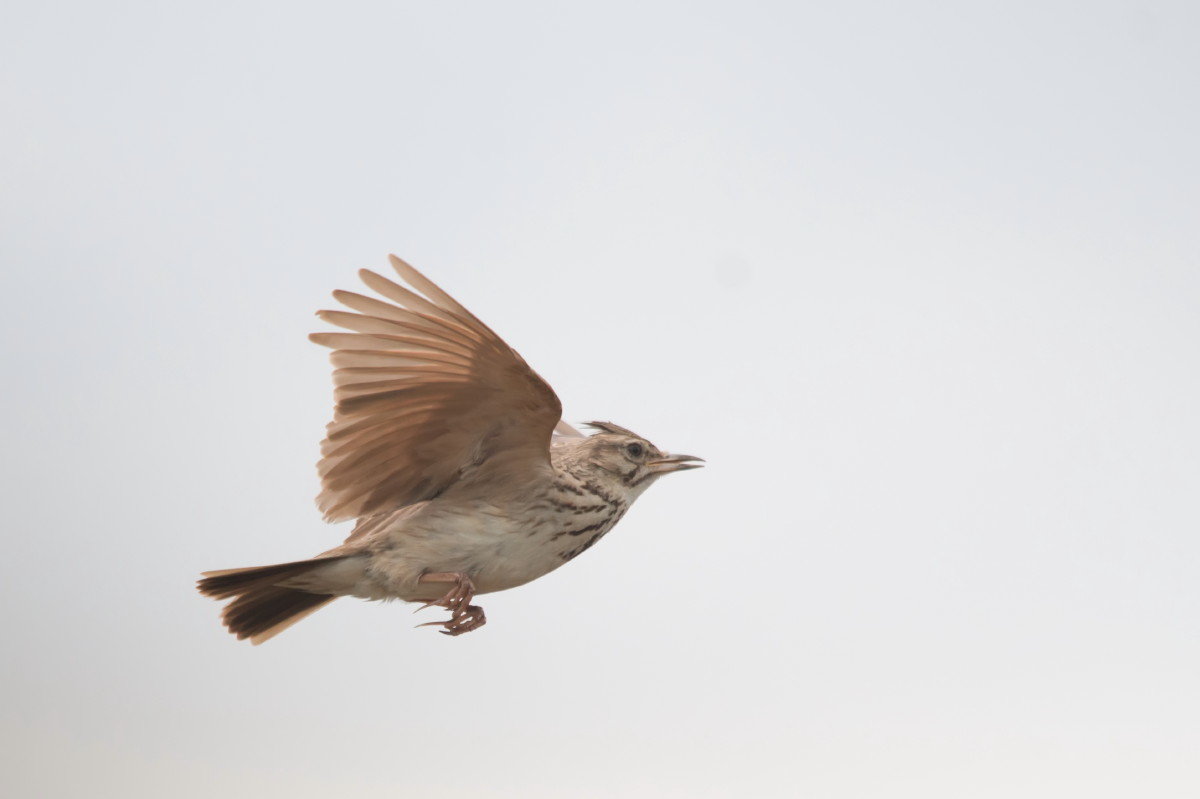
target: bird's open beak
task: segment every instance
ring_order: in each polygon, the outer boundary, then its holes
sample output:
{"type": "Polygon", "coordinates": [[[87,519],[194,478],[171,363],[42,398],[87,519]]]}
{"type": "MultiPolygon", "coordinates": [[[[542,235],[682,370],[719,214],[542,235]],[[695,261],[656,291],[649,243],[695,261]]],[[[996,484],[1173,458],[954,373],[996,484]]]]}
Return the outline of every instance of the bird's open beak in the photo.
{"type": "Polygon", "coordinates": [[[705,460],[696,456],[689,455],[667,454],[660,458],[648,461],[647,465],[653,474],[663,474],[691,469],[700,468],[705,460]]]}

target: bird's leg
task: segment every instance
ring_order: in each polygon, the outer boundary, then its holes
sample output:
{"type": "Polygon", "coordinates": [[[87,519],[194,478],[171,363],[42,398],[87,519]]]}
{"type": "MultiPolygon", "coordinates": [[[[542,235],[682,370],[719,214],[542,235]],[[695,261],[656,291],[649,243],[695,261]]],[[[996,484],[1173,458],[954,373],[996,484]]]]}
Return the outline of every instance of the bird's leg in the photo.
{"type": "Polygon", "coordinates": [[[441,598],[427,602],[416,610],[420,611],[429,607],[438,606],[446,608],[456,615],[461,613],[468,605],[474,594],[474,586],[468,575],[462,572],[431,572],[420,575],[418,583],[453,583],[451,587],[441,598]]]}
{"type": "Polygon", "coordinates": [[[451,611],[451,618],[443,622],[430,622],[417,626],[442,626],[446,629],[439,631],[445,634],[455,636],[474,630],[486,623],[486,618],[481,607],[469,604],[474,594],[474,585],[467,574],[460,572],[435,572],[423,574],[417,582],[428,583],[452,583],[452,587],[439,599],[428,602],[421,606],[417,611],[434,606],[443,607],[451,611]]]}

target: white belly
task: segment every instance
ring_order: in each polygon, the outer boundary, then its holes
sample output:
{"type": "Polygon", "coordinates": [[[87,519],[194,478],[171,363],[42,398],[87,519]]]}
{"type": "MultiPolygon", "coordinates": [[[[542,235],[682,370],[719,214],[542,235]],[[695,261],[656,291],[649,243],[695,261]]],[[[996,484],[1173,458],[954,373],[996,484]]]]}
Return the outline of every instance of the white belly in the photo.
{"type": "Polygon", "coordinates": [[[523,508],[476,502],[466,506],[459,502],[442,508],[433,502],[419,513],[401,518],[395,526],[382,532],[372,544],[370,562],[363,579],[356,586],[353,594],[374,599],[399,598],[411,601],[435,599],[444,594],[445,586],[418,583],[421,574],[432,572],[462,572],[470,575],[479,594],[509,589],[540,577],[568,561],[593,536],[603,535],[612,525],[590,519],[544,512],[532,513],[523,508]],[[575,537],[570,531],[587,528],[588,535],[575,537]]]}

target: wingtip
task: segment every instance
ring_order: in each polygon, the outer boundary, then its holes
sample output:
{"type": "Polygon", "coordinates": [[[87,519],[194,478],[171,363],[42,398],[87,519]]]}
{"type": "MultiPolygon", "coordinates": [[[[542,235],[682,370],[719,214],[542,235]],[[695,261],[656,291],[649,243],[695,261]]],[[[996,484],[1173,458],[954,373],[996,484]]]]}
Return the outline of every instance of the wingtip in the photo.
{"type": "MultiPolygon", "coordinates": [[[[414,285],[414,280],[420,280],[424,278],[421,272],[406,261],[393,254],[388,254],[389,261],[398,275],[411,285],[414,285]]],[[[416,286],[419,291],[420,287],[416,286]]]]}

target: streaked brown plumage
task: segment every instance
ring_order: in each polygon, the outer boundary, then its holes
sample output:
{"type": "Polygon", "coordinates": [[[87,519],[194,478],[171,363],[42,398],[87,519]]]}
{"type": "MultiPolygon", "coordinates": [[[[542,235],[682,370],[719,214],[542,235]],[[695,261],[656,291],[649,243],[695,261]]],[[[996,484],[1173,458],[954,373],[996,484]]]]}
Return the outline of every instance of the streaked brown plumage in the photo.
{"type": "Polygon", "coordinates": [[[332,348],[336,409],[321,448],[319,506],[329,521],[356,518],[357,524],[345,544],[307,561],[204,573],[199,591],[218,599],[234,599],[223,611],[224,624],[237,636],[260,644],[339,596],[416,601],[449,609],[451,619],[435,623],[452,636],[478,628],[486,621],[482,609],[469,603],[475,594],[507,589],[537,578],[590,548],[621,518],[633,500],[662,474],[698,467],[699,457],[666,454],[641,437],[610,422],[590,423],[599,432],[587,438],[561,420],[561,403],[551,388],[507,344],[459,303],[405,262],[390,255],[393,269],[415,292],[367,269],[359,273],[365,284],[390,302],[339,290],[333,295],[353,312],[321,311],[319,317],[351,332],[315,333],[311,340],[332,348]]]}

